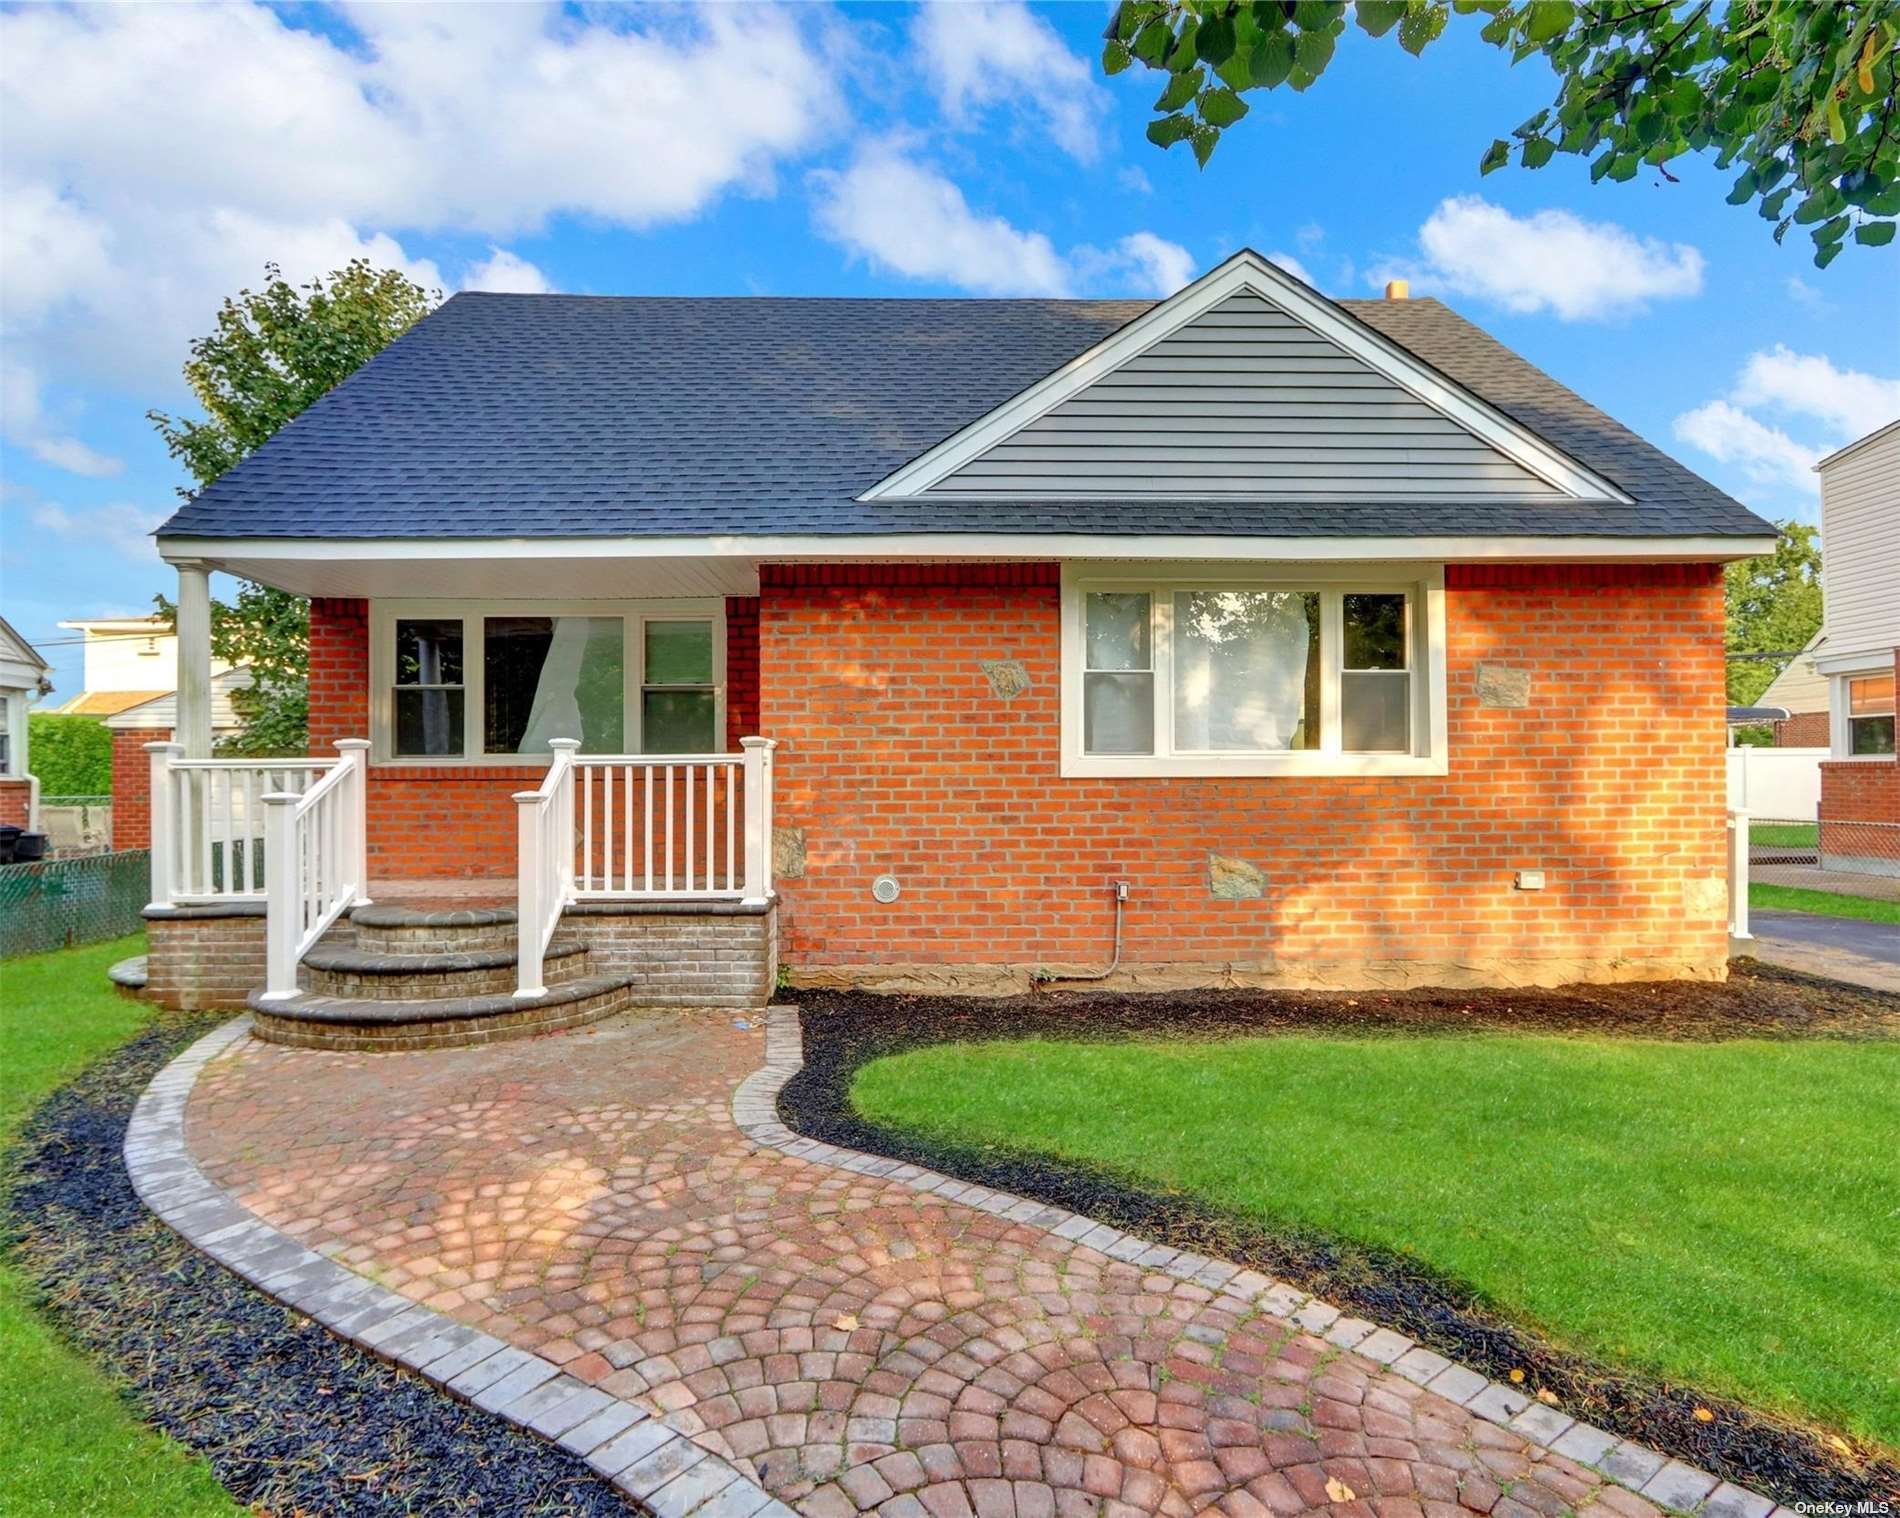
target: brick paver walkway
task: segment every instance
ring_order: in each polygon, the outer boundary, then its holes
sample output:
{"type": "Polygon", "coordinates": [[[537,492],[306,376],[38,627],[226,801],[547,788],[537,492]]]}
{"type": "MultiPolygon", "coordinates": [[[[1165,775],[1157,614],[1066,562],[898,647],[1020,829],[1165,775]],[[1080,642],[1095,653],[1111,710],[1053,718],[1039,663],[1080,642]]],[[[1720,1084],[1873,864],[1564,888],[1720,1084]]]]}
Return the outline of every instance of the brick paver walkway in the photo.
{"type": "Polygon", "coordinates": [[[762,1060],[763,1032],[722,1014],[625,1016],[592,1030],[481,1049],[357,1056],[242,1042],[203,1073],[188,1110],[188,1144],[209,1177],[282,1231],[396,1290],[559,1363],[571,1374],[644,1403],[814,1518],[876,1510],[892,1518],[1179,1518],[1215,1507],[1234,1518],[1327,1509],[1359,1518],[1455,1518],[1468,1510],[1518,1518],[1576,1512],[1647,1518],[1656,1508],[1586,1469],[1245,1301],[1118,1261],[1030,1225],[752,1144],[733,1124],[731,1091],[762,1060]]]}

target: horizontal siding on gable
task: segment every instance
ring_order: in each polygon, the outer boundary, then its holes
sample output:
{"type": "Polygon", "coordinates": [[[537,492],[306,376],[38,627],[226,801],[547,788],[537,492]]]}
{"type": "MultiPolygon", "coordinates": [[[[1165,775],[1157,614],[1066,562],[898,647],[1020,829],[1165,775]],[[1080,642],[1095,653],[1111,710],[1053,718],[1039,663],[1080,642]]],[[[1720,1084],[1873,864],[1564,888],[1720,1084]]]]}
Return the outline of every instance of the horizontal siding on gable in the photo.
{"type": "Polygon", "coordinates": [[[1833,654],[1900,646],[1900,430],[1854,450],[1821,473],[1826,653],[1833,654]]]}
{"type": "Polygon", "coordinates": [[[1391,381],[1259,297],[1241,294],[1206,313],[945,478],[928,493],[941,495],[1162,496],[1259,495],[1366,499],[1450,496],[1561,498],[1562,494],[1391,381]]]}

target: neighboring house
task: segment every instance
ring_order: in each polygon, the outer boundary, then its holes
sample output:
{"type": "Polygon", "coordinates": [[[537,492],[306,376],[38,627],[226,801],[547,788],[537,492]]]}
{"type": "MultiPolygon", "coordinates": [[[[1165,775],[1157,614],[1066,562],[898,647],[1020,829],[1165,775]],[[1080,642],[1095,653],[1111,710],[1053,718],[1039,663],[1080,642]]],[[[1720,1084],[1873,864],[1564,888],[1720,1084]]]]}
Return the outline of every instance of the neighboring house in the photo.
{"type": "Polygon", "coordinates": [[[1775,746],[1828,748],[1830,741],[1829,708],[1829,679],[1817,672],[1814,662],[1824,642],[1825,632],[1817,630],[1813,638],[1782,670],[1754,704],[1785,710],[1789,716],[1774,723],[1775,746]]]}
{"type": "Polygon", "coordinates": [[[51,668],[39,654],[4,618],[0,618],[0,825],[37,828],[39,784],[30,774],[28,710],[35,697],[47,690],[51,668]]]}
{"type": "MultiPolygon", "coordinates": [[[[176,692],[167,692],[136,702],[103,718],[103,724],[112,734],[113,804],[111,814],[111,840],[115,849],[146,848],[150,843],[149,763],[144,745],[172,740],[178,726],[176,692]]],[[[210,724],[213,746],[240,731],[244,722],[231,703],[231,691],[248,687],[251,675],[247,667],[229,668],[213,664],[217,672],[210,678],[210,724]]]]}
{"type": "MultiPolygon", "coordinates": [[[[56,709],[58,713],[107,717],[174,691],[177,682],[178,638],[170,622],[156,615],[63,621],[59,627],[83,633],[83,689],[56,709]]],[[[215,673],[229,667],[213,660],[210,668],[215,673]]]]}
{"type": "Polygon", "coordinates": [[[1896,677],[1900,672],[1900,418],[1820,461],[1822,539],[1825,555],[1823,640],[1812,659],[1816,673],[1828,681],[1831,757],[1821,772],[1822,863],[1830,867],[1900,875],[1900,758],[1896,758],[1896,677]]]}
{"type": "MultiPolygon", "coordinates": [[[[173,516],[158,543],[179,570],[186,667],[205,661],[205,574],[219,569],[310,596],[312,745],[367,738],[368,893],[382,901],[472,880],[524,905],[523,935],[619,933],[700,932],[653,1000],[720,959],[721,912],[752,912],[748,954],[782,952],[792,983],[998,991],[1119,965],[1109,986],[1520,984],[1726,973],[1722,563],[1771,550],[1773,527],[1434,300],[1333,301],[1245,251],[1166,301],[456,296],[173,516]],[[760,734],[743,767],[706,759],[760,734]],[[580,741],[580,761],[548,758],[556,737],[580,741]]],[[[213,956],[163,948],[209,929],[176,910],[153,924],[176,987],[213,956]]],[[[318,806],[286,803],[279,818],[311,873],[318,806]]],[[[284,944],[322,930],[328,897],[304,894],[284,944]]],[[[229,916],[214,926],[225,964],[238,952],[229,916]]]]}

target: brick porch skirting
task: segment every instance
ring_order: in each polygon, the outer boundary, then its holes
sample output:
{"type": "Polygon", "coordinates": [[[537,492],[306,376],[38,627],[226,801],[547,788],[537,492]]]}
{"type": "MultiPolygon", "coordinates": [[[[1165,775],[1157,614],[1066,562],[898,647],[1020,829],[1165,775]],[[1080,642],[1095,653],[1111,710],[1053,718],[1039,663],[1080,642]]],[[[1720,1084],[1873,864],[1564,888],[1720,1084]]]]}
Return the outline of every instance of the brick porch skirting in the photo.
{"type": "MultiPolygon", "coordinates": [[[[1402,1388],[1425,1421],[1457,1419],[1480,1446],[1519,1462],[1521,1494],[1615,1518],[1654,1518],[1658,1505],[1711,1518],[1794,1518],[1764,1497],[1587,1425],[1375,1325],[1255,1272],[1134,1237],[1087,1217],[882,1158],[801,1138],[777,1119],[776,1097],[803,1062],[797,1010],[777,1007],[770,1012],[764,1065],[736,1084],[730,1118],[742,1140],[794,1162],[793,1187],[833,1186],[840,1171],[892,1198],[913,1193],[924,1207],[989,1214],[1042,1256],[1071,1262],[1114,1292],[1134,1288],[1174,1306],[1191,1339],[1220,1322],[1276,1324],[1316,1362],[1337,1354],[1327,1374],[1363,1380],[1369,1398],[1408,1407],[1390,1388],[1402,1388]]],[[[693,1438],[708,1427],[661,1385],[639,1402],[569,1374],[554,1362],[379,1286],[266,1223],[205,1177],[185,1143],[185,1108],[203,1069],[245,1039],[249,1021],[239,1018],[193,1045],[155,1078],[134,1111],[125,1142],[125,1161],[141,1199],[186,1238],[270,1294],[364,1348],[576,1453],[661,1518],[787,1518],[791,1511],[741,1466],[693,1438]]],[[[1008,1481],[974,1470],[912,1473],[928,1502],[891,1490],[879,1467],[916,1457],[902,1453],[852,1466],[799,1501],[806,1518],[836,1518],[871,1507],[892,1518],[970,1513],[966,1486],[980,1518],[1070,1518],[1083,1491],[1022,1483],[1043,1500],[1022,1507],[1008,1481]]],[[[1116,1399],[1098,1395],[1079,1402],[1047,1436],[1048,1456],[1081,1459],[1066,1431],[1073,1416],[1101,1430],[1116,1399]]],[[[1114,1454],[1088,1457],[1118,1482],[1153,1475],[1127,1462],[1118,1436],[1114,1454]]],[[[707,1345],[714,1367],[750,1352],[737,1338],[707,1345]]],[[[1512,1518],[1541,1512],[1510,1495],[1480,1505],[1512,1518]]],[[[1456,1472],[1432,1464],[1429,1444],[1418,1471],[1458,1492],[1456,1472]]],[[[1274,1475],[1291,1501],[1317,1507],[1340,1498],[1301,1490],[1274,1475]]],[[[1204,1467],[1217,1487],[1229,1479],[1204,1458],[1177,1467],[1177,1476],[1204,1467]]],[[[1236,1484],[1226,1500],[1247,1513],[1245,1489],[1236,1484]]],[[[1319,1465],[1302,1465],[1291,1475],[1315,1483],[1319,1465]]],[[[1007,1320],[990,1323],[991,1337],[1013,1336],[1007,1320]]],[[[1326,1396],[1326,1377],[1307,1395],[1326,1396]]]]}

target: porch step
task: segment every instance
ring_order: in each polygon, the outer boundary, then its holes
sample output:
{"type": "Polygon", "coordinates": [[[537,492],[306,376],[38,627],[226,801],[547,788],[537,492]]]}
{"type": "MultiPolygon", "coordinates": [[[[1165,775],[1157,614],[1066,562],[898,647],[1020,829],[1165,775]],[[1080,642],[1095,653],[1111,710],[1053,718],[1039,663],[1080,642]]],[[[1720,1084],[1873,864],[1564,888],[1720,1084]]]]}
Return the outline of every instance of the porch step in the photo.
{"type": "Polygon", "coordinates": [[[266,1001],[260,991],[250,994],[254,1034],[265,1041],[321,1049],[367,1051],[393,1051],[484,1044],[580,1026],[611,1016],[633,1002],[633,978],[625,975],[587,975],[549,988],[542,996],[519,1000],[509,994],[399,999],[351,998],[304,992],[281,1001],[266,1001]]]}
{"type": "MultiPolygon", "coordinates": [[[[408,1000],[512,993],[517,983],[517,953],[515,945],[455,949],[451,951],[395,951],[365,944],[359,935],[330,938],[313,947],[303,959],[308,991],[324,996],[378,1000],[408,1000]]],[[[582,978],[589,970],[587,946],[577,940],[558,939],[548,945],[544,958],[544,983],[551,986],[582,978]]]]}
{"type": "Polygon", "coordinates": [[[516,912],[506,907],[381,903],[354,909],[349,916],[360,948],[385,952],[447,953],[513,946],[516,938],[516,912]]]}

